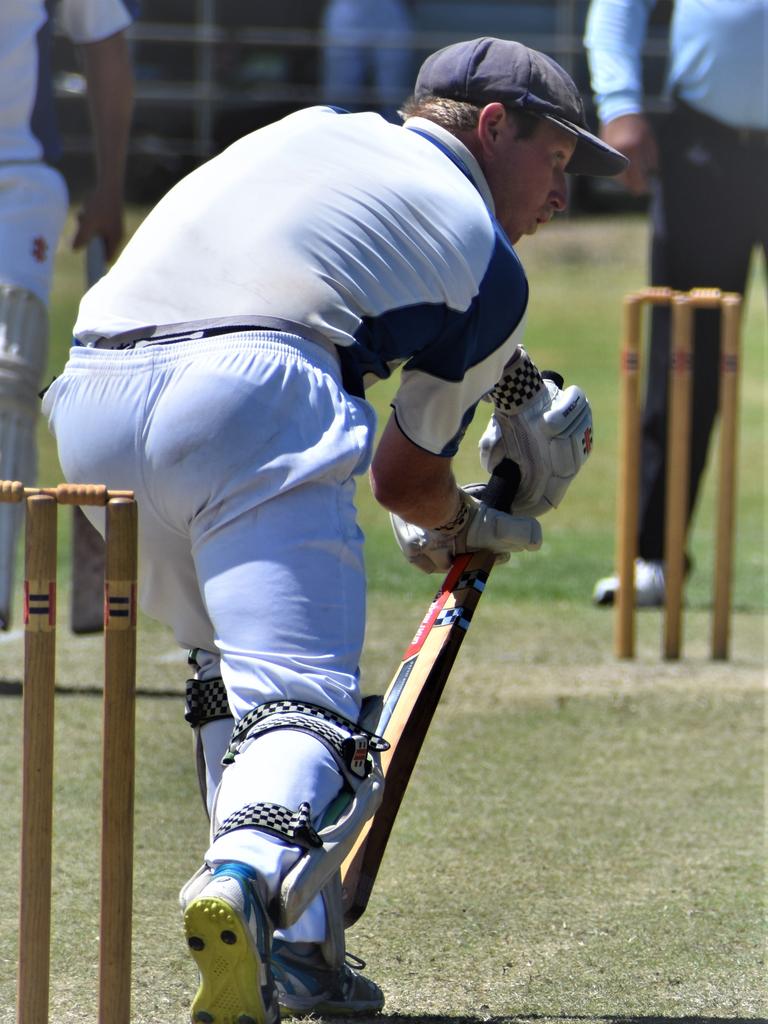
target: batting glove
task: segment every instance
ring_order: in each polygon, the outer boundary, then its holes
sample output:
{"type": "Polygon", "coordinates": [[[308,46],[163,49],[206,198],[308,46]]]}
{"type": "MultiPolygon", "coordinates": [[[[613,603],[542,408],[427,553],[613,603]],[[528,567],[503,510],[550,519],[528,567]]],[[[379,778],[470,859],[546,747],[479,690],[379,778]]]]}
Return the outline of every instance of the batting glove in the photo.
{"type": "Polygon", "coordinates": [[[590,454],[593,434],[591,407],[582,389],[574,385],[562,390],[552,379],[544,379],[523,348],[506,367],[499,381],[486,397],[496,407],[479,444],[481,465],[490,473],[505,458],[511,459],[520,468],[521,482],[510,510],[516,514],[539,516],[560,504],[570,484],[590,454]]]}
{"type": "Polygon", "coordinates": [[[542,536],[540,524],[532,517],[513,515],[495,510],[461,488],[461,506],[454,520],[441,527],[426,529],[411,524],[394,514],[390,516],[397,543],[408,561],[426,573],[447,572],[456,556],[464,552],[483,550],[498,554],[497,563],[508,561],[511,551],[536,550],[541,546],[542,536]]]}

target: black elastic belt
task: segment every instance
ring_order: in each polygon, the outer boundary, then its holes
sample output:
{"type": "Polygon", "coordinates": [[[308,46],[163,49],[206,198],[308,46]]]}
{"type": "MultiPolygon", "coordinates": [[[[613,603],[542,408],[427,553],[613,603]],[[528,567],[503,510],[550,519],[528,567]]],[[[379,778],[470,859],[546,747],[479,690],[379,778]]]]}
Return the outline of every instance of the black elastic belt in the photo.
{"type": "MultiPolygon", "coordinates": [[[[187,325],[174,325],[174,332],[165,334],[155,327],[147,333],[147,329],[136,330],[98,339],[93,346],[100,349],[125,351],[134,349],[139,345],[171,344],[182,343],[189,340],[197,340],[239,332],[266,331],[280,333],[292,333],[313,343],[319,344],[327,351],[328,341],[308,337],[305,330],[296,325],[294,330],[287,330],[285,325],[278,329],[274,322],[270,324],[262,323],[250,323],[244,324],[232,323],[212,325],[207,327],[197,327],[193,324],[187,325]],[[187,329],[178,330],[181,326],[187,329]]],[[[350,394],[356,397],[364,397],[363,381],[351,347],[347,346],[334,346],[340,365],[343,387],[350,394]]],[[[82,345],[78,340],[74,338],[74,345],[82,345]]]]}
{"type": "MultiPolygon", "coordinates": [[[[225,334],[247,331],[275,330],[274,328],[251,324],[240,324],[202,328],[192,328],[188,330],[170,334],[137,334],[137,332],[126,332],[110,337],[99,338],[92,346],[100,349],[119,350],[131,350],[140,345],[173,344],[190,340],[198,340],[225,334]]],[[[82,344],[75,339],[75,344],[82,344]]]]}

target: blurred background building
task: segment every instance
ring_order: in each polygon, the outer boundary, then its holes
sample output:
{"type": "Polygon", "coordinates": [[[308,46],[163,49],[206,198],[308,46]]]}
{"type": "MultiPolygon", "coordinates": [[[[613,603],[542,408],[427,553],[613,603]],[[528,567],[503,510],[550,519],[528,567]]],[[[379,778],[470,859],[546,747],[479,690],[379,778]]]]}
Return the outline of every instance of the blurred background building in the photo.
{"type": "MultiPolygon", "coordinates": [[[[325,96],[322,84],[323,52],[330,42],[322,28],[325,2],[318,0],[142,0],[138,20],[130,30],[137,80],[136,106],[128,166],[128,199],[137,202],[153,202],[184,174],[243,134],[304,106],[327,101],[357,109],[385,103],[393,109],[409,92],[384,97],[367,81],[343,89],[344,95],[325,96]]],[[[596,125],[582,40],[588,0],[486,0],[408,0],[412,26],[406,41],[412,55],[411,83],[421,61],[429,52],[459,39],[487,35],[512,38],[550,54],[568,70],[581,89],[592,125],[596,125]]],[[[83,81],[72,49],[62,37],[55,38],[55,79],[64,146],[63,170],[75,195],[90,156],[88,121],[83,81]]],[[[654,11],[645,52],[645,83],[654,105],[660,110],[666,52],[665,28],[672,3],[658,3],[654,11]]],[[[576,210],[594,210],[639,203],[611,183],[577,179],[572,204],[576,210]]],[[[335,39],[339,49],[360,45],[353,40],[335,39]]]]}

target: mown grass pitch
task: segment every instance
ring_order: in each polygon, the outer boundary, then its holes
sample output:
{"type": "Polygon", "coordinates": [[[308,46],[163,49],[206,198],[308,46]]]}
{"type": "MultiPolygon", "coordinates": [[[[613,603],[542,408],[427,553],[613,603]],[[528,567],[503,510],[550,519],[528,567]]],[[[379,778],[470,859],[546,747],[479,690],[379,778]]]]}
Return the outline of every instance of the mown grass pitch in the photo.
{"type": "MultiPolygon", "coordinates": [[[[446,689],[400,814],[368,912],[349,933],[350,949],[364,957],[389,998],[384,1020],[395,1022],[617,1021],[756,1020],[766,1017],[764,905],[765,457],[765,294],[758,277],[748,303],[741,428],[733,659],[719,666],[708,661],[711,479],[697,514],[692,544],[696,566],[685,615],[685,660],[675,664],[660,661],[660,614],[641,613],[638,662],[618,663],[611,653],[612,615],[589,605],[592,583],[612,565],[619,305],[622,293],[643,283],[646,228],[643,218],[563,221],[521,247],[533,283],[527,345],[535,361],[586,387],[595,413],[596,451],[559,512],[543,520],[545,548],[495,572],[446,689]]],[[[191,734],[182,719],[184,658],[161,628],[141,622],[139,664],[134,1021],[144,1024],[182,1024],[195,987],[195,969],[185,952],[176,900],[179,886],[196,867],[207,837],[191,757],[191,734]]],[[[59,641],[52,1021],[74,1024],[95,1020],[100,702],[86,690],[99,684],[102,662],[99,638],[73,638],[67,630],[65,593],[59,641]]],[[[385,515],[372,506],[363,481],[359,495],[371,576],[369,632],[362,670],[368,691],[385,687],[438,582],[410,570],[394,549],[385,515]]],[[[0,763],[7,816],[0,844],[4,909],[0,921],[0,1022],[13,1022],[17,902],[20,713],[21,637],[17,630],[0,638],[0,763]]],[[[79,259],[61,259],[53,310],[52,373],[61,365],[82,277],[79,259]]],[[[43,482],[59,479],[50,441],[41,430],[43,482]]],[[[478,465],[471,445],[458,463],[461,480],[478,479],[478,465]]],[[[62,515],[62,575],[66,576],[67,529],[62,515]]]]}

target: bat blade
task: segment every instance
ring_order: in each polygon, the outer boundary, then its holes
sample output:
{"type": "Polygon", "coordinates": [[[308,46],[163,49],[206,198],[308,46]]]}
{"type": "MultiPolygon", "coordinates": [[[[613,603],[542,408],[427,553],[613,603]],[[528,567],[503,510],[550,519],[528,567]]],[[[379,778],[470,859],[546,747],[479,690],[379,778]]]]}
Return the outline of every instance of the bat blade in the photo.
{"type": "Polygon", "coordinates": [[[386,781],[384,801],[372,819],[367,822],[342,867],[343,910],[345,927],[349,927],[357,921],[366,909],[391,831],[409,780],[436,708],[494,563],[494,556],[486,552],[461,555],[455,561],[408,648],[383,698],[383,705],[375,731],[389,742],[390,748],[382,754],[382,767],[386,781]]]}
{"type": "MultiPolygon", "coordinates": [[[[382,754],[382,768],[385,780],[384,800],[373,817],[367,822],[342,866],[342,903],[345,927],[350,927],[365,911],[400,804],[435,710],[495,561],[495,555],[478,550],[457,557],[419,627],[383,699],[383,707],[374,731],[389,742],[390,748],[382,754]]],[[[482,498],[491,508],[510,510],[521,481],[520,468],[506,457],[496,467],[483,490],[482,498]]]]}

